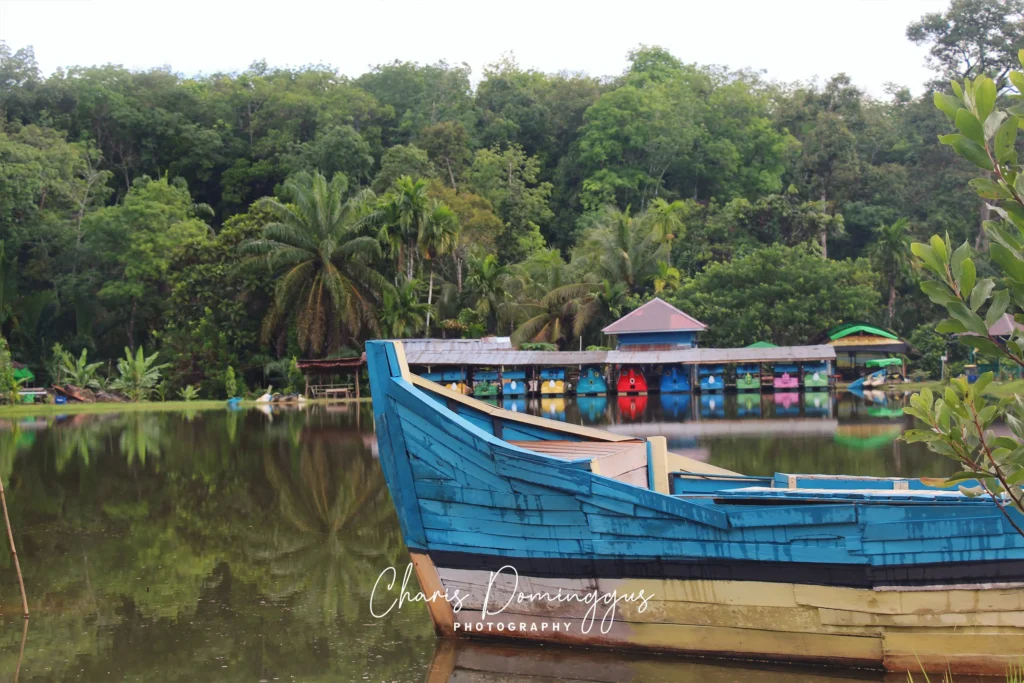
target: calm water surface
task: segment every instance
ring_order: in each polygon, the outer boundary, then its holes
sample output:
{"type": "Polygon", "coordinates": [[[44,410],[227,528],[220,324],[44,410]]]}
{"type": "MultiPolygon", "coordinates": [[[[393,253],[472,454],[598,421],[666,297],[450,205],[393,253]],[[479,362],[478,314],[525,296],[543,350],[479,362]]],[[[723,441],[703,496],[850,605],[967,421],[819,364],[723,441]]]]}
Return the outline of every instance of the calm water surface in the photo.
{"type": "MultiPolygon", "coordinates": [[[[266,413],[257,410],[93,415],[0,421],[0,465],[33,614],[26,632],[6,540],[0,551],[0,676],[22,681],[201,680],[232,681],[472,681],[551,680],[724,682],[756,679],[769,683],[877,679],[877,674],[692,661],[572,650],[436,644],[423,604],[407,605],[378,620],[369,613],[369,593],[386,566],[405,567],[408,558],[378,462],[369,404],[350,404],[266,413]]],[[[606,425],[622,433],[667,435],[671,450],[746,473],[817,472],[874,475],[939,475],[950,472],[950,462],[895,439],[909,424],[899,412],[903,399],[819,394],[762,396],[588,398],[508,403],[506,407],[582,424],[606,425]]]]}

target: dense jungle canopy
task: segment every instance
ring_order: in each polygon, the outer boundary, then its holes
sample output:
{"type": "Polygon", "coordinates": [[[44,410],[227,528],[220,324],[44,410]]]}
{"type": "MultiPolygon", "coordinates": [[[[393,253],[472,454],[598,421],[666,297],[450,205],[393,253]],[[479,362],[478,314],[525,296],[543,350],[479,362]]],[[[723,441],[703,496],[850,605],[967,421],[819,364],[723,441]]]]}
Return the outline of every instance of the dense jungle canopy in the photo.
{"type": "MultiPolygon", "coordinates": [[[[286,383],[291,358],[356,354],[367,337],[512,335],[515,340],[571,346],[608,344],[600,329],[657,294],[710,325],[704,345],[744,345],[761,339],[794,344],[842,320],[861,319],[891,327],[924,353],[942,354],[942,340],[932,329],[939,314],[920,293],[908,242],[938,232],[980,248],[985,207],[968,185],[971,167],[936,139],[950,127],[932,97],[949,86],[939,79],[918,96],[895,84],[881,97],[870,96],[843,74],[812,83],[779,83],[763,72],[684,63],[658,46],[636,47],[623,74],[612,77],[528,71],[507,55],[476,76],[464,65],[390,62],[352,79],[323,64],[287,70],[256,61],[244,72],[187,76],[166,68],[135,72],[115,65],[77,66],[41,74],[31,47],[0,46],[0,326],[14,357],[46,378],[60,363],[54,345],[103,364],[102,375],[125,348],[159,352],[172,390],[192,384],[209,397],[223,396],[228,367],[242,387],[286,383]]],[[[1024,40],[1021,0],[954,0],[946,14],[927,15],[906,29],[908,39],[929,47],[937,78],[987,74],[1003,80],[1024,40]]]]}

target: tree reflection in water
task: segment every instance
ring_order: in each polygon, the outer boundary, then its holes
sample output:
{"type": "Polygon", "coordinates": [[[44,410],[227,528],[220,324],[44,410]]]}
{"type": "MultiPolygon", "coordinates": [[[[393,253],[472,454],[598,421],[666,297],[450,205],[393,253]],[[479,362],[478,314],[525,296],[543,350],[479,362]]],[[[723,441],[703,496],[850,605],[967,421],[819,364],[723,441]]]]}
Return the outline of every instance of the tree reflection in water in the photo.
{"type": "Polygon", "coordinates": [[[264,416],[258,412],[199,411],[190,416],[162,413],[135,413],[31,421],[33,440],[23,438],[29,427],[0,423],[0,473],[11,488],[9,500],[33,615],[22,664],[18,666],[22,626],[8,552],[0,552],[0,671],[19,672],[20,680],[109,680],[113,678],[255,680],[287,676],[353,681],[367,673],[390,680],[420,680],[433,646],[432,630],[423,605],[411,605],[378,621],[369,614],[369,592],[382,569],[408,561],[381,472],[362,436],[371,425],[357,423],[355,416],[316,408],[264,416]]]}

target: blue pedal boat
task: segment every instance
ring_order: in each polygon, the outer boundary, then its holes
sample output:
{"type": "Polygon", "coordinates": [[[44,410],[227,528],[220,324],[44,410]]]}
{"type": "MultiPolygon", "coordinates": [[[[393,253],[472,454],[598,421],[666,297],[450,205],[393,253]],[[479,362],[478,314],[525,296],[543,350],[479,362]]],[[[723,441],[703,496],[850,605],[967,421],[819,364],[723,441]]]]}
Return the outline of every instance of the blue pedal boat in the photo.
{"type": "Polygon", "coordinates": [[[576,390],[577,395],[584,396],[604,395],[608,393],[608,384],[602,368],[599,366],[587,366],[581,369],[578,380],[576,390]]]}
{"type": "MultiPolygon", "coordinates": [[[[858,665],[896,671],[949,671],[955,674],[1001,674],[1024,653],[1024,541],[1007,520],[1024,525],[1024,516],[984,498],[930,487],[919,479],[790,474],[747,476],[669,452],[664,437],[636,438],[502,410],[411,374],[400,342],[370,341],[366,346],[380,459],[414,569],[438,634],[453,637],[507,638],[748,658],[858,665]]],[[[387,609],[400,587],[388,593],[386,582],[376,591],[377,610],[387,609]]]]}
{"type": "Polygon", "coordinates": [[[671,393],[691,393],[692,389],[690,382],[690,367],[682,365],[665,365],[663,368],[660,383],[660,392],[664,394],[671,393]]]}
{"type": "Polygon", "coordinates": [[[698,367],[699,387],[701,392],[715,392],[724,391],[725,385],[724,371],[725,371],[724,365],[715,364],[713,365],[701,365],[698,367]]]}

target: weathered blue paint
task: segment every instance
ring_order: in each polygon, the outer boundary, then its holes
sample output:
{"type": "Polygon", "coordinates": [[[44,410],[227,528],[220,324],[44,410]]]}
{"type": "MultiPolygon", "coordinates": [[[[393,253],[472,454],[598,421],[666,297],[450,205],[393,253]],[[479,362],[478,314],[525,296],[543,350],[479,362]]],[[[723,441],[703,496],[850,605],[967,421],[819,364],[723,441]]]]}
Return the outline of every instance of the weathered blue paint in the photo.
{"type": "Polygon", "coordinates": [[[724,369],[724,365],[716,365],[702,365],[698,366],[699,387],[702,392],[717,392],[724,391],[725,386],[724,369]]]}
{"type": "Polygon", "coordinates": [[[690,381],[691,370],[690,366],[675,364],[677,365],[664,365],[660,381],[660,390],[662,394],[677,393],[690,393],[692,389],[690,381]]]}
{"type": "Polygon", "coordinates": [[[539,373],[539,377],[543,380],[565,380],[565,369],[559,367],[557,368],[542,368],[539,373]]]}
{"type": "Polygon", "coordinates": [[[637,345],[658,345],[667,344],[679,348],[692,348],[697,346],[696,332],[690,331],[673,331],[665,332],[619,333],[617,336],[619,348],[637,345]]]}
{"type": "Polygon", "coordinates": [[[499,372],[492,370],[475,370],[472,375],[474,382],[479,381],[495,381],[499,379],[499,372]]]}
{"type": "MultiPolygon", "coordinates": [[[[655,492],[650,477],[645,488],[594,474],[587,459],[567,461],[514,445],[509,440],[581,440],[595,436],[569,431],[569,427],[496,413],[442,395],[442,401],[407,381],[394,346],[389,342],[368,342],[367,352],[382,467],[396,507],[407,546],[423,552],[483,553],[499,558],[649,562],[652,566],[671,561],[767,562],[796,567],[825,563],[843,567],[943,567],[943,571],[962,563],[1024,560],[1024,541],[989,500],[927,486],[919,480],[777,474],[771,478],[671,475],[671,496],[655,492]]],[[[653,473],[653,451],[648,450],[648,473],[653,473]]],[[[1006,511],[1018,523],[1024,523],[1021,513],[1006,511]]],[[[1007,580],[1023,579],[1010,568],[1007,580]]]]}
{"type": "Polygon", "coordinates": [[[577,395],[595,395],[606,394],[608,390],[607,380],[601,367],[597,366],[587,366],[581,369],[576,389],[577,395]]]}

